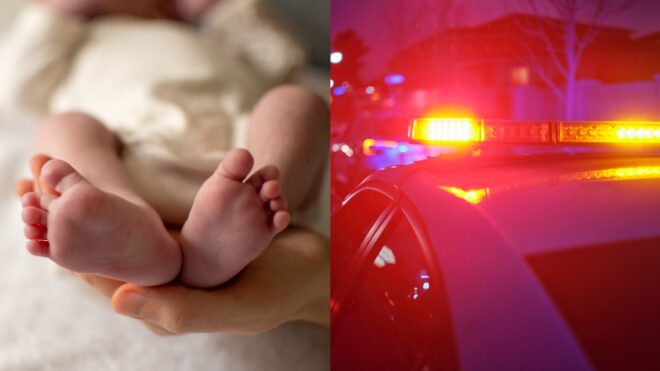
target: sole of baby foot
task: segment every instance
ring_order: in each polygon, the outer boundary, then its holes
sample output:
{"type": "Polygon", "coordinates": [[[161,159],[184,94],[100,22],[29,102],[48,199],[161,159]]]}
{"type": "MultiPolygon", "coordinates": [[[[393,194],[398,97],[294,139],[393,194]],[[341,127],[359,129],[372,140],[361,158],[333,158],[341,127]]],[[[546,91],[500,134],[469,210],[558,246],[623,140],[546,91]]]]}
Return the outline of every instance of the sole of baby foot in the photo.
{"type": "Polygon", "coordinates": [[[156,285],[168,282],[175,278],[181,267],[181,252],[175,241],[170,237],[158,215],[145,204],[139,205],[110,193],[105,192],[90,183],[65,161],[53,159],[44,163],[41,169],[37,170],[39,183],[53,194],[30,192],[23,196],[23,221],[25,225],[25,235],[28,240],[27,248],[32,254],[48,257],[62,267],[81,273],[87,273],[144,285],[156,285]]]}
{"type": "Polygon", "coordinates": [[[189,286],[206,288],[216,286],[225,282],[242,270],[246,265],[260,255],[276,234],[285,229],[289,222],[290,216],[286,208],[286,201],[282,195],[279,180],[279,172],[275,166],[266,166],[247,178],[252,169],[254,161],[250,153],[243,149],[235,149],[228,153],[213,175],[202,185],[196,197],[188,219],[182,228],[181,243],[184,258],[180,281],[189,286]]]}

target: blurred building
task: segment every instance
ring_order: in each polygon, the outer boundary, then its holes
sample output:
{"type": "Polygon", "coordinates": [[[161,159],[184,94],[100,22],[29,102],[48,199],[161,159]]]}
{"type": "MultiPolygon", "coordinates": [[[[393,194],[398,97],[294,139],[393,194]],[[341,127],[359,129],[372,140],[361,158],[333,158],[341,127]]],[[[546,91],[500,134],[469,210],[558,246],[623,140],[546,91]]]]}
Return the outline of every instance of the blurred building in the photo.
{"type": "MultiPolygon", "coordinates": [[[[558,98],[552,92],[542,75],[561,88],[562,76],[556,66],[556,60],[563,58],[562,21],[525,14],[511,14],[477,26],[453,28],[421,40],[396,54],[389,65],[387,74],[400,74],[405,77],[405,83],[396,87],[398,104],[417,109],[439,105],[465,106],[481,116],[496,118],[561,118],[562,112],[558,98]],[[547,51],[549,43],[556,49],[552,54],[547,51]]],[[[660,119],[660,32],[636,38],[629,29],[580,23],[576,27],[577,35],[594,34],[593,38],[587,47],[577,69],[576,102],[576,118],[606,119],[627,114],[660,119]]],[[[371,83],[376,92],[391,92],[393,88],[385,83],[387,75],[371,83]]]]}

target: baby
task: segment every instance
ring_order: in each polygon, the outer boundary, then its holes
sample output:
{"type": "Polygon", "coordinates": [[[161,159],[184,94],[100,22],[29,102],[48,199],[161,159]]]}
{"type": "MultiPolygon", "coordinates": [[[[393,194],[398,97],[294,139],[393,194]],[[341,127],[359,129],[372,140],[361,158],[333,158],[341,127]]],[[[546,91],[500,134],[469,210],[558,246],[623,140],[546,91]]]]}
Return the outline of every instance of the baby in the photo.
{"type": "Polygon", "coordinates": [[[177,279],[187,286],[205,288],[225,283],[260,254],[276,234],[288,226],[290,218],[313,201],[325,161],[329,119],[327,105],[313,93],[293,85],[276,86],[304,63],[304,52],[282,23],[258,0],[41,0],[28,4],[19,16],[7,48],[1,95],[4,105],[45,118],[38,127],[34,145],[37,155],[31,160],[35,172],[34,191],[23,195],[23,219],[28,250],[35,255],[48,257],[66,269],[144,285],[158,285],[177,279]],[[181,230],[173,235],[167,229],[181,230]]]}

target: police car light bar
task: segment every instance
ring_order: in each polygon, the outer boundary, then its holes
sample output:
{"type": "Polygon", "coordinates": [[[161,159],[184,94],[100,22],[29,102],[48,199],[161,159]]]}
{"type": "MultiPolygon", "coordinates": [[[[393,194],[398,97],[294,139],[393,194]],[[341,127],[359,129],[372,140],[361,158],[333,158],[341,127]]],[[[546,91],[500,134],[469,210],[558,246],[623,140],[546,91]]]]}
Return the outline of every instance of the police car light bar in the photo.
{"type": "Polygon", "coordinates": [[[429,143],[474,143],[478,142],[491,143],[567,144],[582,144],[595,143],[604,144],[627,143],[660,143],[660,122],[640,121],[526,121],[492,120],[465,118],[418,118],[413,121],[409,131],[409,137],[414,140],[429,143]]]}
{"type": "Polygon", "coordinates": [[[467,118],[427,118],[414,120],[409,134],[412,139],[431,142],[476,142],[481,141],[482,137],[481,129],[481,121],[467,118]]]}

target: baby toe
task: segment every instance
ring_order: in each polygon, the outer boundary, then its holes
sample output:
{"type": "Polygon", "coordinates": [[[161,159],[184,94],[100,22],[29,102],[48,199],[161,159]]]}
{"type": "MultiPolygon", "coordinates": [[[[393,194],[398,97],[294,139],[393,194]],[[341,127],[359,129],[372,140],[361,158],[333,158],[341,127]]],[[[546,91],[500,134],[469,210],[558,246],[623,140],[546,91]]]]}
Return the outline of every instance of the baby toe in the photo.
{"type": "Polygon", "coordinates": [[[28,207],[30,206],[47,210],[50,204],[56,197],[52,195],[48,194],[40,194],[33,192],[31,192],[26,194],[22,197],[21,202],[23,207],[28,207]]]}
{"type": "Polygon", "coordinates": [[[279,182],[275,180],[271,180],[264,183],[259,192],[261,199],[265,202],[271,200],[280,196],[281,194],[281,188],[279,182]]]}
{"type": "Polygon", "coordinates": [[[229,152],[219,166],[217,171],[221,176],[233,179],[233,180],[243,182],[252,169],[254,162],[253,158],[249,151],[240,148],[236,148],[229,152]]]}
{"type": "Polygon", "coordinates": [[[287,202],[285,198],[281,196],[270,200],[269,205],[270,210],[274,212],[286,210],[287,208],[287,202]]]}
{"type": "Polygon", "coordinates": [[[44,240],[31,240],[26,243],[26,249],[33,255],[37,256],[44,257],[48,255],[49,246],[49,242],[44,240]]]}
{"type": "Polygon", "coordinates": [[[40,178],[41,184],[50,187],[59,193],[63,193],[69,188],[78,183],[85,180],[72,166],[65,162],[57,159],[52,159],[44,164],[41,170],[40,178]]]}
{"type": "Polygon", "coordinates": [[[290,221],[290,214],[286,211],[277,211],[273,216],[273,220],[272,224],[274,229],[276,233],[278,233],[282,231],[289,225],[290,221]]]}
{"type": "Polygon", "coordinates": [[[32,206],[28,206],[23,209],[22,214],[22,221],[26,224],[31,225],[35,225],[37,224],[42,225],[46,225],[47,221],[47,213],[45,210],[32,206]]]}
{"type": "Polygon", "coordinates": [[[21,203],[23,207],[27,207],[31,206],[36,207],[40,207],[40,195],[34,192],[30,192],[25,194],[24,194],[21,199],[21,203]]]}
{"type": "Polygon", "coordinates": [[[277,180],[279,177],[279,170],[276,166],[272,165],[268,165],[256,171],[248,180],[249,185],[250,184],[258,191],[260,190],[264,183],[270,180],[277,180]]]}
{"type": "Polygon", "coordinates": [[[24,230],[24,235],[27,239],[32,240],[44,240],[46,239],[47,231],[46,227],[42,225],[25,225],[24,230]]]}

